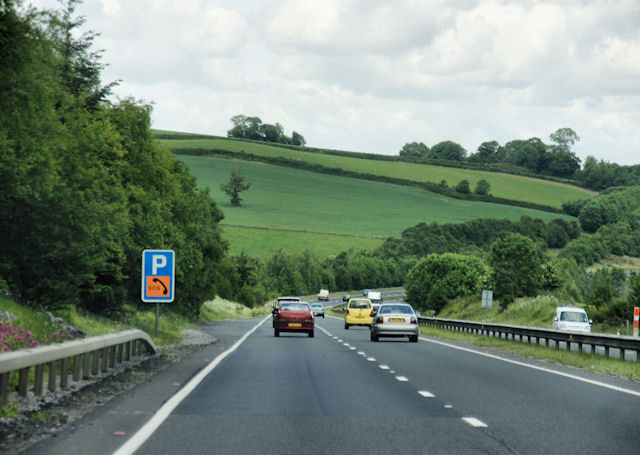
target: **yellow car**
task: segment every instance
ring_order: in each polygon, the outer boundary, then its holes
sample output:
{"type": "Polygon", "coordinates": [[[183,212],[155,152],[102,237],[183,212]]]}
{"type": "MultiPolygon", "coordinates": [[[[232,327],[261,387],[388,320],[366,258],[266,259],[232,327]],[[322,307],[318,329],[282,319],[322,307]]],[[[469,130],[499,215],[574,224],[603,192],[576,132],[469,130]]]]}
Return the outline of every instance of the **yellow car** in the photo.
{"type": "Polygon", "coordinates": [[[351,298],[346,306],[345,325],[345,329],[349,329],[350,326],[355,325],[361,325],[370,327],[373,320],[373,307],[371,301],[366,298],[351,298]]]}

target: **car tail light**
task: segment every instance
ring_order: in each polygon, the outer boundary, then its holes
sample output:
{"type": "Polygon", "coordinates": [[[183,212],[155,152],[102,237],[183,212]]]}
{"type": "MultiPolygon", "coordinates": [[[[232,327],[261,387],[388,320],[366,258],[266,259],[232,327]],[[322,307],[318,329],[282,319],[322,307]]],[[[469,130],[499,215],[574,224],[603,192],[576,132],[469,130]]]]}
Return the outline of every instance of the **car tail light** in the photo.
{"type": "Polygon", "coordinates": [[[371,313],[370,311],[370,316],[373,316],[375,312],[375,311],[372,307],[371,313]]]}
{"type": "Polygon", "coordinates": [[[346,314],[349,315],[349,310],[347,307],[346,314]]]}
{"type": "Polygon", "coordinates": [[[376,321],[377,324],[382,324],[383,322],[383,316],[382,318],[381,316],[377,318],[376,321]]]}
{"type": "Polygon", "coordinates": [[[410,322],[412,324],[417,324],[416,318],[415,317],[411,317],[410,322]]]}

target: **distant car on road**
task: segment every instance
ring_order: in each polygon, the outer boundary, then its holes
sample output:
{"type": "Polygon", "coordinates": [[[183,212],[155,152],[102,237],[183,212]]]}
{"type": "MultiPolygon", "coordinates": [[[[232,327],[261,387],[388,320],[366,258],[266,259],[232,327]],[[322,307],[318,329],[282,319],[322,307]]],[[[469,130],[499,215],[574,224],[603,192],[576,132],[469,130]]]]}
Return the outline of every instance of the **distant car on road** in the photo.
{"type": "Polygon", "coordinates": [[[282,302],[279,307],[274,310],[274,336],[279,338],[280,332],[307,332],[309,337],[314,337],[314,328],[315,326],[313,313],[309,304],[305,302],[282,302]]]}
{"type": "Polygon", "coordinates": [[[371,327],[373,307],[370,300],[365,298],[351,298],[346,306],[345,323],[345,329],[348,330],[350,326],[358,325],[371,327]]]}
{"type": "Polygon", "coordinates": [[[323,319],[325,316],[325,309],[323,304],[321,303],[311,303],[311,308],[314,316],[321,316],[323,319]]]}
{"type": "Polygon", "coordinates": [[[371,290],[369,289],[364,289],[363,293],[364,297],[368,297],[368,295],[371,290]]]}
{"type": "Polygon", "coordinates": [[[377,313],[371,325],[371,341],[376,342],[382,337],[402,337],[407,336],[411,342],[418,342],[418,318],[410,304],[389,303],[380,305],[377,313]]]}
{"type": "Polygon", "coordinates": [[[584,309],[579,307],[567,306],[556,307],[556,310],[552,326],[554,330],[561,330],[566,331],[591,333],[591,328],[592,320],[589,319],[584,309]]]}
{"type": "Polygon", "coordinates": [[[383,302],[382,293],[378,291],[374,291],[370,290],[368,293],[367,297],[371,300],[372,305],[374,309],[374,315],[375,313],[383,302]]]}
{"type": "Polygon", "coordinates": [[[342,298],[343,302],[348,302],[350,299],[350,295],[348,294],[344,294],[342,298]]]}
{"type": "Polygon", "coordinates": [[[329,290],[325,289],[321,289],[318,295],[318,300],[322,300],[327,301],[329,300],[329,290]]]}

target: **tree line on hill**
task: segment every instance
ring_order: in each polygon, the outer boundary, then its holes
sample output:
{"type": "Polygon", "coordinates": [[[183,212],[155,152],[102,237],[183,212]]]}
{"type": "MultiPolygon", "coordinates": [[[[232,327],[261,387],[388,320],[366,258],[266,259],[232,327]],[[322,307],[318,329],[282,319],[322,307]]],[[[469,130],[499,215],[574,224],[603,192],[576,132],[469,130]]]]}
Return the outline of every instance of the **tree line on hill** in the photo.
{"type": "Polygon", "coordinates": [[[399,152],[399,156],[419,161],[424,159],[433,160],[442,160],[475,163],[485,165],[493,165],[500,164],[525,168],[532,173],[548,175],[563,178],[573,178],[580,167],[581,160],[571,151],[571,146],[580,139],[571,128],[560,128],[549,136],[553,144],[546,144],[538,138],[531,138],[527,140],[512,140],[502,146],[496,141],[486,141],[479,146],[476,153],[467,156],[467,151],[460,145],[452,141],[444,141],[436,144],[430,148],[423,143],[414,142],[405,144],[399,152]]]}
{"type": "Polygon", "coordinates": [[[291,138],[284,134],[284,129],[280,123],[276,123],[275,125],[263,123],[259,117],[242,115],[236,115],[231,118],[233,126],[227,133],[228,137],[261,141],[283,144],[288,144],[298,146],[304,146],[306,143],[304,137],[299,133],[293,130],[291,138]]]}

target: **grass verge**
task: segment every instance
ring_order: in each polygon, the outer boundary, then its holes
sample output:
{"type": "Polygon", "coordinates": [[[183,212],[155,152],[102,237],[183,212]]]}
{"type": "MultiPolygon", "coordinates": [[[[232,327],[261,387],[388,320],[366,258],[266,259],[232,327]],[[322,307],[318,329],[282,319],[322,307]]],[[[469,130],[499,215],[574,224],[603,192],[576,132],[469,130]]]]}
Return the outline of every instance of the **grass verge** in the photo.
{"type": "Polygon", "coordinates": [[[515,341],[509,341],[487,336],[454,332],[428,327],[420,327],[420,332],[425,335],[472,344],[472,345],[494,349],[522,356],[592,371],[600,372],[623,377],[635,381],[640,381],[640,370],[636,362],[626,361],[615,359],[607,359],[601,356],[577,352],[571,352],[515,341]]]}

